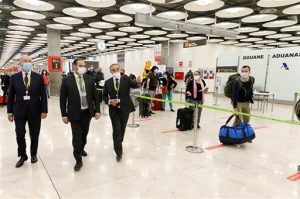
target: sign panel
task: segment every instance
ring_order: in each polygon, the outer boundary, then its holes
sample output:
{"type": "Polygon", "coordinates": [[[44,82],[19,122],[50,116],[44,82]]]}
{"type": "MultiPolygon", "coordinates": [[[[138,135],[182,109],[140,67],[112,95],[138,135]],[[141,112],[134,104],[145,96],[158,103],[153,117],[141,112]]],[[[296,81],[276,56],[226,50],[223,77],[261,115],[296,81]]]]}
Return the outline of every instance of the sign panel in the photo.
{"type": "Polygon", "coordinates": [[[60,56],[49,56],[48,59],[48,66],[49,72],[62,72],[62,57],[60,56]]]}

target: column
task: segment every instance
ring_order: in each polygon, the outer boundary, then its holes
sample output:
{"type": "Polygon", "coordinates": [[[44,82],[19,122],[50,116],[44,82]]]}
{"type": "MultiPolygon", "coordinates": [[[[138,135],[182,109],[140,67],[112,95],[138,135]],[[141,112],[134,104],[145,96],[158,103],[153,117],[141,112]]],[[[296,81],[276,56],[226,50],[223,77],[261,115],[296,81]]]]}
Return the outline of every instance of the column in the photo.
{"type": "MultiPolygon", "coordinates": [[[[47,38],[48,52],[48,56],[61,56],[60,39],[60,30],[50,29],[52,28],[47,28],[47,38]]],[[[51,82],[50,88],[50,92],[51,96],[59,96],[61,82],[62,80],[61,72],[50,72],[50,84],[51,82]]],[[[62,68],[63,68],[62,64],[61,67],[62,68]]]]}

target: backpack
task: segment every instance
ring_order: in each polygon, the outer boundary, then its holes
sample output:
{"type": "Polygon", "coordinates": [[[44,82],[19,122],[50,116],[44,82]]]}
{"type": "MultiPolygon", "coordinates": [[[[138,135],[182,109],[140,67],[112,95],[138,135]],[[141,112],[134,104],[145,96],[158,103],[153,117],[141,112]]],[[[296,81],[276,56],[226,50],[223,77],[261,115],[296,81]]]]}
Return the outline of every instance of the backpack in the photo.
{"type": "Polygon", "coordinates": [[[232,98],[232,94],[233,86],[236,80],[238,80],[240,78],[240,74],[236,73],[238,74],[234,74],[230,76],[229,75],[228,81],[227,81],[225,86],[224,88],[224,92],[225,96],[231,99],[232,98]]]}

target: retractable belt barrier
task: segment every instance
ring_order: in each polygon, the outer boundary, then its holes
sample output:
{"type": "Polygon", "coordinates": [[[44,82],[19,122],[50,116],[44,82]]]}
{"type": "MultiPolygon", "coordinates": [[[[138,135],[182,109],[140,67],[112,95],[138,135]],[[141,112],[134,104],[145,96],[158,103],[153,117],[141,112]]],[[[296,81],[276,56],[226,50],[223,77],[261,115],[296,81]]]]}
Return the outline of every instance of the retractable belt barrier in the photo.
{"type": "MultiPolygon", "coordinates": [[[[234,111],[230,109],[226,108],[219,107],[202,104],[197,105],[201,108],[212,110],[214,110],[224,112],[231,113],[243,116],[247,116],[264,120],[282,123],[294,125],[299,125],[300,127],[300,122],[285,120],[274,118],[264,116],[255,114],[250,114],[239,112],[234,111]]],[[[194,104],[185,102],[175,101],[165,100],[156,98],[148,97],[140,95],[134,95],[134,96],[139,98],[146,99],[150,100],[163,102],[167,103],[171,103],[180,105],[189,106],[195,106],[194,104]]],[[[300,96],[300,93],[299,94],[300,96]]]]}

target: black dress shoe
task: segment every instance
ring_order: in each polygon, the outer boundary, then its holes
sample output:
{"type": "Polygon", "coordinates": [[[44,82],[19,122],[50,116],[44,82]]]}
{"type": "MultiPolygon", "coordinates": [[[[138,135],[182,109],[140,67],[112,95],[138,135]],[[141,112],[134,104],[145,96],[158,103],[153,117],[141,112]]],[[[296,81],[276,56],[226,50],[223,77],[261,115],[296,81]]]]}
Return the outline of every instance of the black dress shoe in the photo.
{"type": "Polygon", "coordinates": [[[150,114],[156,114],[152,111],[150,111],[150,114]]]}
{"type": "Polygon", "coordinates": [[[28,158],[26,155],[25,157],[21,157],[19,161],[17,162],[16,167],[17,168],[21,167],[22,165],[23,167],[24,162],[28,160],[28,158]]]}
{"type": "Polygon", "coordinates": [[[175,112],[174,109],[171,109],[171,112],[175,112]]]}
{"type": "Polygon", "coordinates": [[[37,156],[32,156],[31,159],[31,163],[33,164],[37,162],[38,160],[37,156]]]}
{"type": "Polygon", "coordinates": [[[122,155],[118,155],[116,158],[117,162],[120,162],[122,158],[122,155]]]}
{"type": "Polygon", "coordinates": [[[83,165],[82,161],[77,161],[74,167],[74,169],[75,171],[79,171],[83,165]]]}
{"type": "Polygon", "coordinates": [[[88,155],[86,151],[83,150],[82,152],[82,156],[86,157],[88,155]]]}
{"type": "Polygon", "coordinates": [[[201,129],[200,125],[197,125],[197,128],[200,129],[201,129]]]}

